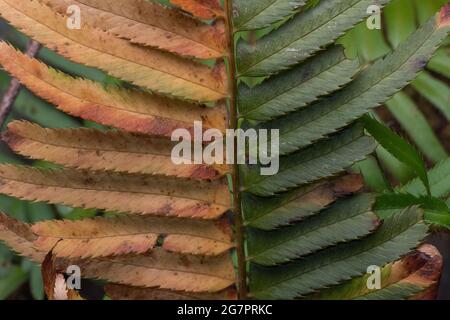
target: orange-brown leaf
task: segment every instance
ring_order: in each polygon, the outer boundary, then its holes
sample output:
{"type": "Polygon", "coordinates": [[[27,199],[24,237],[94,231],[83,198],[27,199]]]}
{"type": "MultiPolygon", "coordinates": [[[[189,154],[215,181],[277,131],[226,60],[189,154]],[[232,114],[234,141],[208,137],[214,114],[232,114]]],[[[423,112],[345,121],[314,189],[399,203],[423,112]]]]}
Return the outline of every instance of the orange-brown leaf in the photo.
{"type": "Polygon", "coordinates": [[[66,15],[69,5],[76,5],[81,9],[83,22],[106,31],[137,44],[153,47],[180,55],[202,59],[221,58],[227,54],[226,38],[223,21],[212,25],[201,22],[176,10],[158,4],[143,0],[40,0],[59,13],[66,15]]]}
{"type": "Polygon", "coordinates": [[[227,166],[199,165],[177,165],[172,162],[171,151],[175,144],[165,139],[153,138],[147,136],[132,134],[120,131],[101,131],[93,129],[45,129],[37,125],[23,121],[16,121],[8,124],[8,131],[3,134],[3,140],[17,153],[35,159],[45,160],[73,168],[147,174],[172,176],[205,180],[210,180],[222,177],[227,170],[227,166]]]}
{"type": "Polygon", "coordinates": [[[44,289],[44,291],[49,300],[83,300],[83,299],[76,290],[68,288],[66,280],[62,273],[58,272],[57,267],[56,258],[52,250],[50,250],[45,257],[42,263],[41,267],[41,271],[44,289]]]}
{"type": "Polygon", "coordinates": [[[409,283],[423,288],[426,290],[412,298],[416,300],[435,300],[443,267],[443,258],[437,248],[429,244],[425,244],[418,249],[417,253],[411,255],[403,259],[404,269],[414,270],[414,266],[418,266],[415,271],[410,273],[406,278],[400,281],[402,283],[409,283]]]}
{"type": "Polygon", "coordinates": [[[87,277],[107,280],[114,283],[150,288],[192,292],[219,292],[233,285],[235,281],[234,271],[231,256],[227,253],[220,256],[212,257],[203,257],[182,255],[173,253],[168,253],[161,249],[155,249],[146,255],[134,256],[124,256],[116,258],[98,258],[87,261],[82,261],[75,263],[81,267],[82,274],[87,277]]]}
{"type": "Polygon", "coordinates": [[[55,258],[51,249],[46,255],[42,263],[41,268],[41,272],[43,283],[44,291],[46,295],[49,300],[54,300],[55,291],[56,283],[56,278],[58,273],[56,269],[55,258]]]}
{"type": "Polygon", "coordinates": [[[182,219],[130,216],[119,216],[112,218],[106,218],[100,217],[78,221],[46,221],[35,224],[32,229],[39,237],[35,243],[36,247],[42,251],[52,250],[57,257],[66,258],[83,258],[113,256],[134,253],[144,253],[154,248],[160,237],[162,241],[161,247],[168,251],[199,255],[220,255],[232,247],[231,230],[227,229],[226,221],[199,221],[182,219]]]}
{"type": "Polygon", "coordinates": [[[174,129],[185,128],[193,133],[194,121],[202,121],[204,129],[215,128],[224,131],[226,126],[226,109],[222,104],[216,108],[210,108],[146,93],[138,90],[127,90],[115,87],[104,88],[101,84],[86,80],[73,78],[46,66],[42,63],[25,55],[3,42],[0,42],[0,65],[37,95],[55,105],[61,110],[74,116],[97,122],[104,125],[113,126],[131,132],[170,137],[174,129]]]}
{"type": "Polygon", "coordinates": [[[34,247],[33,243],[36,239],[36,235],[31,231],[30,226],[10,217],[4,213],[0,213],[0,240],[7,244],[10,248],[16,252],[21,255],[29,258],[36,262],[40,262],[45,258],[45,253],[40,252],[34,247]]]}
{"type": "Polygon", "coordinates": [[[224,11],[219,2],[219,0],[170,0],[170,2],[180,7],[184,10],[201,19],[213,19],[219,17],[224,17],[225,15],[224,11]]]}
{"type": "MultiPolygon", "coordinates": [[[[185,291],[190,292],[220,292],[233,285],[235,281],[234,270],[231,256],[228,252],[218,256],[210,257],[186,255],[168,252],[161,248],[157,248],[144,255],[129,255],[118,257],[92,258],[87,260],[56,259],[50,251],[52,265],[52,269],[44,268],[44,272],[57,273],[62,273],[68,265],[76,265],[80,267],[82,276],[86,278],[101,279],[115,283],[155,289],[172,290],[179,292],[185,291]]],[[[29,257],[36,257],[35,261],[41,263],[49,253],[40,251],[38,257],[34,254],[29,254],[31,249],[36,251],[28,238],[32,234],[28,227],[25,233],[18,231],[13,242],[4,237],[3,229],[17,229],[8,227],[12,224],[17,225],[17,220],[9,218],[5,219],[5,215],[0,215],[0,239],[6,240],[8,244],[21,253],[29,257]],[[22,251],[23,245],[15,246],[16,238],[20,238],[23,243],[28,243],[29,249],[22,251]]]]}
{"type": "Polygon", "coordinates": [[[217,101],[227,96],[227,82],[222,73],[205,65],[148,47],[141,47],[119,38],[107,32],[92,27],[87,24],[82,24],[81,30],[67,28],[67,18],[54,12],[44,4],[33,0],[0,0],[0,15],[17,28],[37,41],[73,61],[104,70],[115,77],[152,90],[182,98],[197,101],[217,101]]]}
{"type": "Polygon", "coordinates": [[[221,181],[213,182],[193,181],[164,177],[131,175],[112,173],[69,170],[45,170],[22,166],[0,165],[0,193],[5,194],[32,201],[44,201],[63,204],[74,207],[93,208],[144,215],[158,215],[176,217],[187,217],[203,219],[214,219],[220,216],[230,208],[230,202],[228,188],[221,181]]]}
{"type": "Polygon", "coordinates": [[[235,289],[231,288],[215,293],[198,293],[180,292],[165,290],[143,288],[139,288],[130,286],[113,284],[107,284],[104,289],[107,296],[114,300],[237,300],[237,294],[235,289]]]}

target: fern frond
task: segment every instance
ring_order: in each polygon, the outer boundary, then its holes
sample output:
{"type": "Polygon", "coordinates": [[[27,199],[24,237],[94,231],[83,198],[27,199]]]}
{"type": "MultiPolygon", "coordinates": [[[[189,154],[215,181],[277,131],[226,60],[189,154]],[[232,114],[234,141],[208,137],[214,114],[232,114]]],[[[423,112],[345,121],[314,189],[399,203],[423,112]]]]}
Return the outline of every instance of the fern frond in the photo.
{"type": "MultiPolygon", "coordinates": [[[[373,152],[377,143],[366,134],[359,118],[387,100],[416,77],[450,31],[450,4],[421,27],[394,51],[370,65],[363,66],[348,57],[335,40],[366,17],[374,0],[161,0],[0,0],[0,17],[31,38],[73,62],[99,69],[104,83],[72,77],[22,53],[0,41],[0,64],[14,78],[40,97],[70,115],[103,125],[102,129],[48,129],[23,121],[13,121],[1,136],[15,152],[29,158],[52,162],[63,169],[40,169],[30,166],[0,165],[0,193],[26,200],[108,211],[98,217],[79,220],[46,221],[28,225],[0,213],[0,238],[22,255],[42,264],[45,292],[49,298],[68,297],[63,274],[69,265],[79,265],[83,277],[104,280],[111,284],[106,288],[113,299],[219,299],[250,298],[277,299],[307,298],[387,299],[428,298],[435,294],[443,259],[434,247],[424,246],[410,254],[426,238],[432,216],[445,221],[445,215],[406,206],[382,218],[380,209],[399,208],[375,199],[375,195],[357,192],[363,188],[362,176],[347,174],[347,169],[373,152]],[[202,123],[203,131],[211,129],[276,129],[280,134],[280,148],[271,152],[275,175],[264,175],[263,164],[235,165],[232,175],[228,166],[202,164],[176,165],[171,158],[178,143],[169,140],[176,129],[188,129],[196,143],[193,153],[211,141],[202,141],[196,122],[202,123]],[[382,268],[382,285],[380,290],[368,290],[369,268],[374,265],[382,268]],[[81,26],[77,29],[68,24],[74,4],[81,10],[81,26]],[[236,221],[231,226],[229,210],[236,221]]],[[[448,162],[443,162],[429,173],[432,195],[440,198],[430,204],[446,210],[444,202],[450,194],[448,162]]],[[[399,200],[416,200],[426,191],[418,178],[396,190],[410,195],[399,200]]],[[[263,154],[262,146],[251,146],[249,152],[263,154]]],[[[378,8],[388,4],[391,0],[376,0],[378,8]]],[[[41,58],[53,65],[46,53],[41,58]]],[[[192,158],[191,151],[182,156],[192,158]]]]}
{"type": "Polygon", "coordinates": [[[278,271],[274,272],[274,268],[258,266],[254,264],[250,274],[252,291],[257,298],[274,299],[290,299],[300,297],[313,292],[342,282],[365,273],[368,266],[374,265],[382,266],[400,258],[418,245],[425,237],[427,233],[427,227],[423,222],[422,217],[423,213],[417,208],[413,207],[386,220],[374,234],[364,239],[343,244],[318,252],[300,261],[276,267],[278,271]]]}
{"type": "Polygon", "coordinates": [[[152,90],[182,98],[198,101],[216,101],[227,96],[227,86],[222,74],[223,65],[214,70],[205,65],[153,49],[136,46],[126,40],[117,37],[111,34],[85,24],[82,27],[82,31],[69,29],[66,24],[66,18],[52,11],[49,7],[34,0],[26,0],[18,2],[14,0],[0,0],[0,15],[21,31],[47,47],[76,62],[101,69],[115,77],[152,90]]]}
{"type": "Polygon", "coordinates": [[[306,0],[294,0],[296,1],[288,0],[235,0],[234,5],[235,10],[234,17],[234,26],[236,31],[261,29],[269,26],[276,22],[277,22],[290,15],[296,10],[305,5],[306,0]]]}
{"type": "MultiPolygon", "coordinates": [[[[211,257],[186,255],[167,252],[161,248],[156,248],[144,255],[128,255],[117,257],[94,258],[86,260],[55,259],[55,266],[56,270],[65,270],[68,265],[76,264],[82,269],[83,277],[108,280],[114,283],[157,289],[194,292],[220,292],[234,284],[234,271],[231,256],[227,253],[217,256],[211,257]]],[[[37,263],[42,263],[47,253],[34,249],[33,242],[36,238],[28,226],[2,214],[0,218],[0,236],[15,250],[20,254],[34,259],[37,263]]]]}
{"type": "Polygon", "coordinates": [[[192,292],[219,292],[229,287],[233,284],[235,279],[233,265],[229,253],[215,257],[207,257],[189,256],[166,252],[157,248],[146,255],[132,256],[126,256],[114,258],[97,258],[90,260],[77,262],[86,277],[91,278],[107,280],[114,283],[150,288],[192,292]]]}
{"type": "Polygon", "coordinates": [[[193,125],[195,121],[203,121],[204,128],[216,128],[220,130],[225,130],[226,122],[226,113],[225,106],[220,105],[215,108],[209,108],[194,104],[150,94],[133,89],[125,89],[113,86],[105,87],[98,83],[89,80],[74,78],[49,67],[35,59],[30,58],[3,42],[0,42],[0,65],[37,95],[55,105],[61,110],[74,116],[79,117],[109,126],[113,126],[131,132],[170,137],[173,131],[178,128],[185,128],[193,132],[193,125]]]}
{"type": "Polygon", "coordinates": [[[363,181],[361,176],[357,175],[348,175],[336,179],[309,185],[300,188],[274,197],[266,198],[256,196],[249,193],[243,193],[241,197],[245,221],[245,225],[264,230],[272,230],[301,220],[307,217],[314,215],[334,202],[337,198],[345,196],[358,191],[363,187],[363,181]]]}
{"type": "Polygon", "coordinates": [[[215,293],[199,293],[195,294],[187,292],[176,292],[172,291],[143,288],[139,288],[130,286],[111,284],[105,286],[105,294],[113,300],[168,300],[172,301],[177,300],[236,300],[236,290],[232,289],[227,289],[223,291],[215,293]]]}
{"type": "Polygon", "coordinates": [[[287,117],[267,123],[264,127],[280,129],[280,153],[284,154],[295,151],[334,132],[360,117],[372,108],[377,107],[414,79],[418,72],[423,69],[441,42],[450,31],[450,26],[441,25],[437,16],[430,19],[430,21],[418,30],[405,42],[394,51],[383,59],[379,60],[359,74],[350,85],[315,104],[291,114],[287,117]]]}
{"type": "Polygon", "coordinates": [[[60,170],[49,170],[39,169],[23,166],[0,165],[1,193],[32,201],[44,201],[76,207],[89,208],[96,208],[113,211],[143,215],[159,215],[175,217],[188,217],[204,219],[213,219],[219,217],[230,208],[230,201],[227,186],[219,182],[209,182],[182,180],[174,178],[119,174],[115,173],[80,171],[66,169],[60,170]]]}
{"type": "Polygon", "coordinates": [[[67,9],[70,5],[76,5],[81,9],[83,22],[95,27],[111,33],[119,37],[130,41],[135,44],[157,48],[161,50],[170,52],[178,55],[203,59],[223,58],[227,53],[227,42],[223,22],[210,25],[198,21],[176,10],[165,7],[159,4],[143,0],[105,0],[101,1],[93,0],[39,0],[47,5],[62,15],[66,15],[67,9]]]}
{"type": "Polygon", "coordinates": [[[339,174],[355,163],[363,159],[375,150],[376,144],[373,138],[365,135],[361,126],[357,124],[330,138],[298,152],[284,157],[280,158],[279,172],[275,175],[269,176],[264,176],[260,175],[260,169],[257,165],[244,172],[243,182],[244,190],[262,196],[272,196],[277,193],[281,193],[308,183],[314,182],[324,178],[339,174]]]}
{"type": "Polygon", "coordinates": [[[201,19],[211,19],[225,17],[226,15],[223,9],[220,4],[220,0],[169,0],[171,3],[180,7],[185,11],[201,19]]]}
{"type": "Polygon", "coordinates": [[[377,216],[372,211],[372,206],[374,203],[374,197],[367,194],[364,194],[339,201],[328,209],[323,212],[300,223],[292,226],[269,232],[265,231],[249,230],[248,249],[248,260],[255,263],[270,266],[284,263],[336,244],[361,238],[368,235],[376,229],[379,223],[377,216]]]}
{"type": "MultiPolygon", "coordinates": [[[[349,29],[369,15],[367,8],[373,4],[373,0],[321,0],[317,6],[297,15],[283,26],[252,44],[241,40],[237,45],[238,59],[238,71],[241,76],[265,76],[274,74],[287,69],[311,56],[331,43],[349,29]]],[[[380,6],[387,4],[390,0],[381,0],[376,3],[380,6]]]]}
{"type": "Polygon", "coordinates": [[[349,82],[356,73],[359,65],[357,61],[352,61],[346,58],[341,47],[334,47],[312,58],[306,62],[293,69],[273,77],[264,82],[260,85],[252,88],[247,87],[245,84],[240,84],[238,92],[238,104],[241,117],[261,121],[266,121],[276,118],[305,107],[320,97],[335,91],[349,82]]]}
{"type": "Polygon", "coordinates": [[[130,173],[175,176],[175,177],[208,180],[216,179],[222,177],[227,171],[227,165],[212,165],[196,164],[177,165],[172,162],[171,153],[175,143],[162,139],[132,134],[120,131],[102,131],[84,128],[78,129],[46,129],[34,124],[23,121],[16,121],[8,124],[8,131],[2,135],[2,139],[13,150],[17,153],[35,159],[44,160],[69,167],[87,170],[103,170],[130,173]]]}
{"type": "Polygon", "coordinates": [[[118,256],[133,253],[138,254],[147,252],[156,246],[158,240],[162,238],[162,244],[158,243],[164,250],[188,254],[216,256],[223,253],[232,247],[231,230],[227,230],[225,222],[217,222],[148,217],[128,216],[119,216],[111,218],[105,218],[101,217],[76,221],[48,221],[38,223],[32,226],[32,230],[38,237],[34,244],[39,250],[47,252],[51,250],[56,257],[72,259],[77,258],[85,259],[95,257],[118,256]]]}

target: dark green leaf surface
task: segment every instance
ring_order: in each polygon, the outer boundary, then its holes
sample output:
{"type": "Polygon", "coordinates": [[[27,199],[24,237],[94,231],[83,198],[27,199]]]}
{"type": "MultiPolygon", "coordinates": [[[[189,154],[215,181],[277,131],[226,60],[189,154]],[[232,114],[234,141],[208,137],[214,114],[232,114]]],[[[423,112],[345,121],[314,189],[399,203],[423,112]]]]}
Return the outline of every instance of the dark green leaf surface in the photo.
{"type": "Polygon", "coordinates": [[[414,207],[386,220],[377,232],[364,239],[343,244],[319,252],[299,261],[282,266],[272,267],[264,267],[253,264],[250,273],[250,288],[254,297],[266,299],[292,299],[309,294],[315,291],[344,281],[366,273],[368,266],[375,265],[382,266],[401,257],[417,246],[425,237],[427,233],[427,227],[422,220],[422,211],[414,207]]]}
{"type": "MultiPolygon", "coordinates": [[[[316,7],[299,14],[279,28],[260,39],[254,44],[246,42],[242,40],[238,42],[237,51],[238,73],[243,76],[265,76],[277,73],[290,67],[304,60],[331,43],[360,21],[369,15],[367,11],[368,7],[373,4],[373,0],[322,0],[316,7]]],[[[377,5],[382,6],[390,0],[378,0],[377,5]]]]}
{"type": "Polygon", "coordinates": [[[290,15],[297,9],[302,7],[306,2],[306,0],[233,0],[234,11],[233,14],[234,27],[236,31],[251,30],[260,29],[271,25],[276,22],[277,22],[290,15]]]}
{"type": "Polygon", "coordinates": [[[297,222],[307,217],[314,215],[334,202],[337,198],[345,196],[358,191],[362,188],[362,181],[360,177],[356,175],[347,175],[339,178],[304,186],[300,188],[272,197],[260,197],[247,193],[242,193],[242,202],[245,225],[264,230],[271,230],[288,225],[293,222],[297,222]]]}
{"type": "Polygon", "coordinates": [[[373,152],[376,146],[374,140],[370,137],[365,135],[360,125],[357,124],[330,138],[291,155],[280,158],[280,166],[279,171],[276,175],[268,176],[264,176],[260,175],[260,167],[256,165],[248,169],[242,170],[244,174],[243,180],[244,190],[260,196],[269,196],[295,188],[304,184],[314,182],[323,178],[329,177],[340,173],[373,152]]]}
{"type": "Polygon", "coordinates": [[[252,227],[264,230],[271,230],[287,225],[292,222],[301,220],[306,217],[313,215],[327,206],[333,199],[331,193],[331,189],[327,194],[327,188],[330,186],[327,183],[323,184],[318,184],[310,185],[279,195],[272,197],[261,197],[248,193],[243,193],[241,197],[244,215],[245,224],[252,227]],[[324,196],[320,199],[316,199],[322,195],[324,196]]]}
{"type": "Polygon", "coordinates": [[[378,220],[376,216],[372,211],[372,206],[374,202],[374,196],[367,194],[362,194],[345,200],[341,200],[323,212],[300,223],[292,226],[269,232],[265,231],[260,231],[253,229],[249,230],[248,247],[248,259],[253,262],[264,265],[274,265],[284,263],[322,249],[339,243],[357,239],[367,235],[373,231],[378,225],[378,220]]]}
{"type": "Polygon", "coordinates": [[[240,84],[238,92],[238,103],[240,116],[249,119],[264,121],[270,120],[307,106],[309,104],[317,99],[338,89],[349,82],[357,72],[359,63],[346,58],[342,48],[338,46],[330,49],[321,54],[314,57],[304,63],[293,69],[282,73],[269,79],[258,86],[251,88],[244,84],[240,84]]]}

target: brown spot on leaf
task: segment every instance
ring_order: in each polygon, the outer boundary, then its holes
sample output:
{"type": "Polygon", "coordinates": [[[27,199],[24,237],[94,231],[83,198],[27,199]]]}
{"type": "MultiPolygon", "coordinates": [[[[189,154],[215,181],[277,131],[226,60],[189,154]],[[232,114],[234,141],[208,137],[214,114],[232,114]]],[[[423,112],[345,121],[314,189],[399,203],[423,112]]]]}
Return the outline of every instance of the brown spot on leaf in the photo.
{"type": "Polygon", "coordinates": [[[200,165],[202,166],[197,166],[194,170],[191,175],[192,178],[196,179],[207,180],[211,179],[211,180],[216,178],[220,175],[218,171],[211,167],[200,165]]]}
{"type": "Polygon", "coordinates": [[[216,220],[214,223],[219,229],[231,238],[232,234],[232,230],[230,224],[226,218],[221,218],[223,219],[216,220]]]}
{"type": "Polygon", "coordinates": [[[171,213],[173,209],[172,204],[168,203],[164,205],[158,212],[158,213],[163,215],[167,215],[171,214],[171,213]]]}
{"type": "Polygon", "coordinates": [[[362,175],[356,174],[349,174],[341,177],[334,181],[332,188],[335,193],[338,197],[344,196],[358,191],[361,190],[364,184],[362,175]]]}
{"type": "Polygon", "coordinates": [[[44,261],[42,262],[41,269],[42,278],[43,280],[44,290],[49,300],[53,300],[54,298],[54,291],[57,273],[55,263],[54,255],[52,250],[50,250],[45,257],[44,261]]]}

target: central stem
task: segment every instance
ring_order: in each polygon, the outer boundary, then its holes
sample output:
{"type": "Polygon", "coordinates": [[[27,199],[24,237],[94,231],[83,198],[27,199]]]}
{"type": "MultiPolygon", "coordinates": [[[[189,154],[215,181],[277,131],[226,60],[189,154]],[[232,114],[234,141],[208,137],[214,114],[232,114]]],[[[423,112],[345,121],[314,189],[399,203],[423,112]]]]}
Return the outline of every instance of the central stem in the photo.
{"type": "MultiPolygon", "coordinates": [[[[245,253],[245,235],[241,212],[240,189],[239,168],[237,159],[238,155],[237,148],[237,137],[235,134],[234,145],[234,162],[232,175],[233,181],[232,191],[233,195],[233,214],[235,230],[235,237],[237,257],[238,277],[238,291],[239,299],[243,300],[247,299],[247,267],[245,253]]],[[[238,129],[238,116],[236,99],[237,93],[236,65],[235,56],[235,45],[233,27],[233,5],[232,0],[225,0],[225,8],[227,11],[227,31],[230,48],[228,57],[229,69],[229,87],[231,95],[230,98],[230,128],[234,129],[238,129]]]]}

